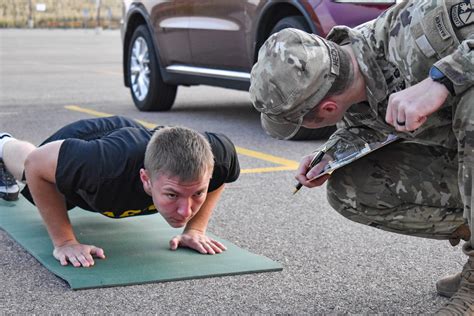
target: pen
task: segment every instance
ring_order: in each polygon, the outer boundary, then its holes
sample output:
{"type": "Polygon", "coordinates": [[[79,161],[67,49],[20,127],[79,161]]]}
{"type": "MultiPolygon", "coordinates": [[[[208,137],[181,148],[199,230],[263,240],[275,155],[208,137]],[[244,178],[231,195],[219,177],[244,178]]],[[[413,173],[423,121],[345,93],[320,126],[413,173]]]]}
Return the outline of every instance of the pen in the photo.
{"type": "MultiPolygon", "coordinates": [[[[312,168],[320,162],[325,154],[325,150],[321,150],[313,157],[310,163],[308,170],[312,169],[312,168]]],[[[295,188],[293,192],[293,195],[297,193],[302,187],[302,185],[299,181],[295,186],[295,188]]]]}

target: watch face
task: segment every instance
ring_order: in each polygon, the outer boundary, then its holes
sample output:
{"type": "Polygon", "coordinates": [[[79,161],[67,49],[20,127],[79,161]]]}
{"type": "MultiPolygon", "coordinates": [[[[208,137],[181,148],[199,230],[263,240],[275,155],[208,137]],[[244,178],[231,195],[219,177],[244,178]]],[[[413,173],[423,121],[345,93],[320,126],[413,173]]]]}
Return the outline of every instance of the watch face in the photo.
{"type": "Polygon", "coordinates": [[[432,79],[436,81],[437,80],[439,80],[445,77],[444,73],[441,72],[437,67],[433,66],[430,68],[430,72],[429,74],[432,79]]]}

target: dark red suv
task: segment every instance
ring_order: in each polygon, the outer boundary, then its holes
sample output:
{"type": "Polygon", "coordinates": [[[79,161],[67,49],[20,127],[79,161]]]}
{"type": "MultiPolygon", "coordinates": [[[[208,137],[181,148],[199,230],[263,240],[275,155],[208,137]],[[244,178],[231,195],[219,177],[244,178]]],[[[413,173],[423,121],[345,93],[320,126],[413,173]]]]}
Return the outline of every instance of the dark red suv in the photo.
{"type": "MultiPolygon", "coordinates": [[[[124,5],[122,32],[124,83],[130,88],[133,100],[137,108],[142,111],[165,111],[170,109],[174,102],[178,85],[204,84],[248,91],[251,67],[256,61],[259,48],[270,35],[284,28],[292,27],[325,36],[334,25],[343,25],[354,26],[374,18],[395,1],[341,0],[177,0],[125,0],[124,5]]],[[[303,139],[325,137],[331,129],[302,130],[292,139],[303,139]]]]}

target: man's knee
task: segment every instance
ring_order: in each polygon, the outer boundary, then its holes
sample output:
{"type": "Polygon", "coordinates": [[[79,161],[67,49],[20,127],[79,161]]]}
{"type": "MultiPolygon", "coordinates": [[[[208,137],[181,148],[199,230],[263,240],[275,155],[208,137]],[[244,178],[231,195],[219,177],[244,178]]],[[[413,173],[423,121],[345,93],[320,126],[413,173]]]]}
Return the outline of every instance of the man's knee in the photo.
{"type": "Polygon", "coordinates": [[[462,230],[457,231],[457,235],[452,233],[465,223],[462,214],[462,208],[447,208],[440,206],[422,205],[407,201],[401,201],[389,187],[375,184],[378,178],[368,177],[364,179],[356,178],[346,170],[342,170],[332,174],[327,186],[327,196],[329,204],[341,215],[352,221],[384,230],[409,235],[439,239],[466,239],[466,232],[462,230]]]}
{"type": "Polygon", "coordinates": [[[353,166],[349,166],[340,169],[333,173],[328,181],[327,188],[327,194],[328,200],[332,207],[339,211],[346,208],[360,209],[365,207],[373,209],[385,209],[395,207],[403,203],[395,191],[396,187],[392,180],[374,169],[371,169],[366,165],[358,163],[353,166]]]}
{"type": "Polygon", "coordinates": [[[32,144],[21,140],[16,140],[16,139],[5,144],[3,159],[7,169],[14,177],[17,181],[22,181],[23,174],[25,161],[27,157],[30,153],[37,148],[32,144]]]}

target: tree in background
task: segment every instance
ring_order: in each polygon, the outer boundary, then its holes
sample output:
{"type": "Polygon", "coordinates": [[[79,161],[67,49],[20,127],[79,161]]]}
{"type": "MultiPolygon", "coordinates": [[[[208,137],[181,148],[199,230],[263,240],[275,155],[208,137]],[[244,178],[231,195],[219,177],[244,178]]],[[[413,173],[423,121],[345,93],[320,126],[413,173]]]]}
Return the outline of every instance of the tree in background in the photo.
{"type": "Polygon", "coordinates": [[[52,27],[67,28],[80,28],[84,27],[89,28],[97,27],[112,28],[117,28],[120,26],[121,12],[121,2],[117,0],[84,0],[80,1],[76,0],[0,0],[0,27],[27,27],[48,28],[52,27]],[[107,14],[100,14],[105,12],[107,14]]]}

